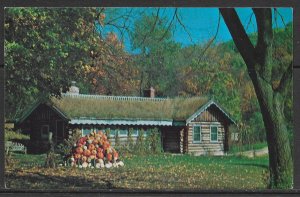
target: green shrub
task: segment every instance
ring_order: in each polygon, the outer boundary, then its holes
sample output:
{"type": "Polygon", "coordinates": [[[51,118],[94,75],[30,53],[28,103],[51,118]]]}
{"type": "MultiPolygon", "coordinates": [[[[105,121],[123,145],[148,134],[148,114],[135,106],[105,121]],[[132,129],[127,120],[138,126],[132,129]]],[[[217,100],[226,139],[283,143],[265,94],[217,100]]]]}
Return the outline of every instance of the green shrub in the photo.
{"type": "Polygon", "coordinates": [[[135,146],[135,153],[140,154],[144,154],[145,152],[145,140],[144,133],[145,133],[144,129],[143,129],[139,130],[139,131],[137,139],[135,146]]]}
{"type": "Polygon", "coordinates": [[[162,149],[161,142],[161,137],[159,129],[155,127],[156,128],[150,129],[149,133],[150,131],[149,137],[148,135],[149,143],[150,153],[161,153],[162,149]]]}
{"type": "Polygon", "coordinates": [[[29,135],[22,134],[20,131],[14,131],[11,129],[7,129],[6,127],[5,132],[5,141],[16,140],[28,140],[30,139],[29,135]]]}
{"type": "Polygon", "coordinates": [[[120,143],[119,130],[116,130],[115,137],[115,148],[116,148],[120,147],[120,143]]]}
{"type": "Polygon", "coordinates": [[[132,129],[134,128],[130,128],[128,131],[127,147],[129,150],[130,150],[134,148],[134,141],[132,135],[134,130],[132,129]]]}
{"type": "Polygon", "coordinates": [[[105,133],[107,137],[108,141],[110,138],[110,128],[107,128],[105,131],[105,133]]]}
{"type": "MultiPolygon", "coordinates": [[[[64,139],[64,142],[60,144],[56,147],[54,152],[60,155],[62,160],[65,161],[65,160],[71,152],[73,148],[75,143],[78,141],[81,136],[81,131],[79,129],[75,129],[69,137],[68,139],[64,139]]],[[[52,156],[51,154],[50,156],[52,156]]]]}

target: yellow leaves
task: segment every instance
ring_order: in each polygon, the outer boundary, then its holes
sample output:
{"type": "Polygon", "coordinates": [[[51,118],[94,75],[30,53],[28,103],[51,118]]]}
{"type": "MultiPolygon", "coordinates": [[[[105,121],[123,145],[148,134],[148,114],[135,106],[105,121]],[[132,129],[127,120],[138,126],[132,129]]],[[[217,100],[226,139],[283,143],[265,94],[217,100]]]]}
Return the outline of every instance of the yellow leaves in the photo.
{"type": "Polygon", "coordinates": [[[132,156],[125,159],[127,165],[123,168],[116,168],[99,170],[91,169],[81,170],[83,169],[60,167],[53,169],[48,169],[36,167],[6,169],[7,183],[10,188],[24,188],[25,183],[27,189],[36,188],[40,189],[44,188],[67,189],[83,188],[88,189],[108,189],[109,184],[116,188],[133,189],[227,189],[262,189],[266,188],[266,182],[265,180],[268,176],[268,171],[255,165],[256,161],[243,158],[221,158],[197,157],[182,155],[175,156],[165,154],[161,155],[132,156]],[[39,183],[36,185],[37,179],[39,183]]]}

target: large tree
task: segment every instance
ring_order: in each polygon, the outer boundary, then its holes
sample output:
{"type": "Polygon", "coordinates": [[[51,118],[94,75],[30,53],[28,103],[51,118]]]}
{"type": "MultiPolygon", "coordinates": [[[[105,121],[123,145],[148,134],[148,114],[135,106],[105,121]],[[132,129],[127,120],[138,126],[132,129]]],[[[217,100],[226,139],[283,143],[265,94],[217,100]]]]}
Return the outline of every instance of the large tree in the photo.
{"type": "Polygon", "coordinates": [[[258,35],[255,47],[251,42],[234,8],[220,8],[220,11],[231,34],[235,44],[239,51],[247,66],[249,75],[253,83],[262,114],[265,127],[269,152],[270,186],[272,188],[291,188],[293,184],[293,163],[292,158],[286,123],[284,115],[284,100],[291,85],[292,73],[292,63],[286,65],[285,69],[281,76],[279,83],[275,83],[272,79],[272,73],[273,69],[279,69],[275,65],[272,57],[273,43],[272,14],[272,10],[269,8],[252,8],[256,19],[258,35]]]}
{"type": "Polygon", "coordinates": [[[89,55],[95,44],[100,38],[95,32],[96,17],[99,12],[94,8],[85,9],[75,8],[60,9],[38,8],[7,8],[5,11],[5,46],[6,92],[5,101],[7,118],[15,119],[23,111],[25,107],[36,99],[38,95],[52,95],[59,96],[61,91],[66,91],[72,80],[78,80],[82,74],[82,67],[90,59],[89,55]]]}

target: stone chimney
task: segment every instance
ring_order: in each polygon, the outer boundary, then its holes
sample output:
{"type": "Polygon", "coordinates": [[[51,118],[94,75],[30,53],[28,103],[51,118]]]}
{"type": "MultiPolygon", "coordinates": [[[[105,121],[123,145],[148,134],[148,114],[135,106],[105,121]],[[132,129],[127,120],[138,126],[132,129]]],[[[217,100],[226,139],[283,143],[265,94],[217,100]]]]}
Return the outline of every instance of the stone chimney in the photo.
{"type": "Polygon", "coordinates": [[[154,98],[155,96],[155,89],[153,87],[149,87],[151,88],[149,89],[144,90],[144,96],[147,97],[154,98]]]}
{"type": "Polygon", "coordinates": [[[70,82],[72,83],[71,87],[70,87],[68,92],[66,93],[74,95],[79,95],[79,89],[80,88],[76,87],[76,82],[74,81],[70,82]]]}

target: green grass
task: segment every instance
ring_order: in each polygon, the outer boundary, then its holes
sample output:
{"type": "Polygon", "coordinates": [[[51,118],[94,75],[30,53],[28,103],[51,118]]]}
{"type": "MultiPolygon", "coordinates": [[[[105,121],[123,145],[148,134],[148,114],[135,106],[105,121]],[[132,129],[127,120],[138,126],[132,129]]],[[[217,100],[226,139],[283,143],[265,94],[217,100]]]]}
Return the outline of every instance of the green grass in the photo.
{"type": "Polygon", "coordinates": [[[138,189],[173,189],[177,190],[210,189],[264,189],[267,187],[268,167],[268,156],[251,158],[231,156],[224,156],[220,157],[206,156],[198,157],[187,155],[176,155],[166,154],[138,156],[128,156],[122,159],[126,165],[122,168],[100,169],[82,169],[67,167],[59,167],[55,169],[49,169],[38,167],[29,167],[23,164],[34,162],[43,164],[45,155],[29,155],[15,154],[12,156],[19,161],[14,167],[6,167],[6,173],[7,187],[12,188],[41,189],[45,188],[50,189],[138,189]]]}
{"type": "Polygon", "coordinates": [[[235,153],[243,151],[254,150],[256,150],[261,149],[267,147],[267,142],[262,142],[260,143],[251,144],[243,145],[237,145],[235,144],[231,145],[229,152],[231,153],[235,153]]]}

